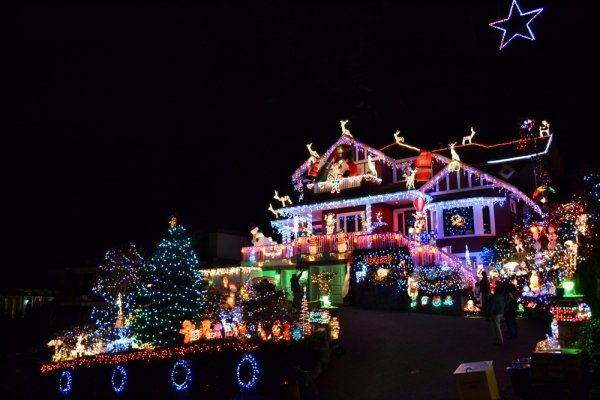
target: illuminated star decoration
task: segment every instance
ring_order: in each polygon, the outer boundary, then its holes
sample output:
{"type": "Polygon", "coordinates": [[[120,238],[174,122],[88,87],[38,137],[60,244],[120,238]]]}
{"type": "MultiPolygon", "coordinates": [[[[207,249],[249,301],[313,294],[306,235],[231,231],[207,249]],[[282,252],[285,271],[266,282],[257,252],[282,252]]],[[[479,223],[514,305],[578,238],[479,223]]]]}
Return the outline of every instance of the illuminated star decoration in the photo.
{"type": "Polygon", "coordinates": [[[500,50],[510,43],[517,36],[530,40],[535,40],[535,36],[530,26],[531,22],[544,10],[541,8],[523,13],[516,0],[513,0],[511,6],[508,17],[505,19],[490,23],[489,26],[503,31],[503,34],[500,45],[500,50]],[[521,23],[525,20],[528,20],[525,24],[526,32],[521,23]],[[516,8],[518,15],[513,16],[513,12],[516,8]],[[509,37],[506,41],[507,35],[509,37]]]}

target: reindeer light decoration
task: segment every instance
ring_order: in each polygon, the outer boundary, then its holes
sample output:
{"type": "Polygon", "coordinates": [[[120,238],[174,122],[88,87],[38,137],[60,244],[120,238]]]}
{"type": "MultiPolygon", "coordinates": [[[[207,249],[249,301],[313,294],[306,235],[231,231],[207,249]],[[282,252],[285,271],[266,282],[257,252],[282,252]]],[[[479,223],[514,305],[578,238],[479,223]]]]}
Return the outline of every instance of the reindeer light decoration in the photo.
{"type": "Polygon", "coordinates": [[[469,145],[470,144],[472,144],[472,139],[476,133],[476,132],[472,126],[470,129],[471,130],[471,134],[463,137],[462,141],[462,145],[465,145],[468,140],[469,145]]]}
{"type": "Polygon", "coordinates": [[[458,143],[456,142],[455,142],[448,145],[450,149],[452,161],[448,164],[448,171],[451,172],[458,172],[460,169],[460,159],[454,148],[454,146],[458,143]]]}
{"type": "Polygon", "coordinates": [[[404,137],[400,136],[400,130],[397,130],[394,134],[395,143],[400,146],[413,150],[420,152],[420,149],[416,147],[406,144],[405,141],[404,137]]]}
{"type": "Polygon", "coordinates": [[[340,122],[342,131],[342,135],[347,136],[352,138],[353,137],[349,130],[345,127],[346,125],[349,121],[347,120],[341,120],[340,122]]]}
{"type": "Polygon", "coordinates": [[[549,136],[550,132],[549,134],[550,125],[547,120],[542,120],[539,129],[539,136],[541,137],[545,136],[549,136]]]}
{"type": "Polygon", "coordinates": [[[313,143],[310,143],[306,145],[307,148],[311,157],[312,157],[316,160],[315,161],[319,159],[320,157],[318,153],[311,148],[312,144],[313,143]]]}
{"type": "Polygon", "coordinates": [[[416,169],[412,169],[408,168],[403,174],[403,176],[406,180],[406,189],[408,190],[415,189],[415,183],[416,169]]]}
{"type": "Polygon", "coordinates": [[[399,143],[404,143],[404,137],[400,137],[399,134],[400,134],[400,130],[397,130],[394,134],[394,136],[396,143],[401,144],[399,143]]]}
{"type": "Polygon", "coordinates": [[[269,203],[269,207],[268,210],[272,212],[275,216],[277,218],[279,218],[279,211],[274,209],[273,208],[271,203],[269,203]]]}
{"type": "Polygon", "coordinates": [[[367,156],[367,164],[368,174],[377,177],[377,173],[376,168],[371,155],[369,153],[367,156]]]}
{"type": "Polygon", "coordinates": [[[286,206],[286,202],[289,202],[289,205],[293,204],[289,196],[288,195],[281,197],[278,194],[277,190],[275,190],[274,193],[274,199],[278,200],[282,202],[282,207],[284,207],[286,206]]]}

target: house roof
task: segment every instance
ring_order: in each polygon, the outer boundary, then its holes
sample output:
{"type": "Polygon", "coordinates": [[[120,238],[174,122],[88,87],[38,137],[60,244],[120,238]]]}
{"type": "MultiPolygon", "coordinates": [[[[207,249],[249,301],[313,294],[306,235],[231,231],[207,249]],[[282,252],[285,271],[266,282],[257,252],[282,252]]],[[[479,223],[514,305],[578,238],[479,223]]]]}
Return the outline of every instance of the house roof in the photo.
{"type": "MultiPolygon", "coordinates": [[[[341,145],[349,145],[363,151],[366,151],[377,156],[377,158],[381,159],[388,164],[392,164],[395,160],[376,148],[369,146],[362,142],[346,135],[342,135],[339,139],[324,152],[319,159],[319,169],[323,166],[337,147],[341,145]]],[[[304,172],[310,167],[310,157],[292,174],[292,180],[295,182],[299,180],[304,172]]]]}
{"type": "MultiPolygon", "coordinates": [[[[461,145],[455,145],[454,149],[457,151],[462,161],[472,166],[478,166],[502,163],[509,163],[513,161],[523,160],[542,155],[547,154],[552,142],[552,135],[514,140],[490,145],[476,143],[461,145]]],[[[449,147],[432,150],[433,154],[449,154],[449,147]]]]}
{"type": "MultiPolygon", "coordinates": [[[[497,189],[506,191],[514,198],[524,202],[538,213],[542,213],[540,207],[520,189],[498,175],[498,169],[504,164],[518,164],[537,156],[545,155],[549,151],[552,141],[552,135],[547,135],[522,139],[487,145],[475,142],[471,144],[459,145],[454,146],[455,151],[459,154],[462,168],[482,180],[493,184],[497,189]]],[[[416,158],[421,149],[402,142],[393,142],[379,149],[370,146],[350,136],[343,135],[327,149],[319,159],[319,169],[324,165],[338,146],[342,145],[353,146],[359,151],[369,152],[388,165],[392,165],[398,161],[416,158]]],[[[443,177],[449,174],[447,164],[452,160],[445,156],[449,153],[449,148],[439,148],[431,151],[434,160],[445,165],[443,169],[433,176],[431,180],[416,190],[425,194],[443,177]]],[[[337,202],[350,202],[357,197],[368,198],[369,194],[353,190],[333,201],[312,202],[298,207],[286,207],[285,212],[294,213],[307,206],[317,208],[325,204],[331,206],[337,202]]],[[[309,167],[311,159],[309,158],[292,174],[292,179],[295,184],[301,184],[300,180],[309,167]]],[[[397,185],[386,185],[370,195],[380,196],[386,193],[395,193],[399,191],[397,185]]]]}
{"type": "MultiPolygon", "coordinates": [[[[520,190],[514,186],[504,181],[476,168],[459,161],[460,165],[460,168],[468,172],[477,177],[484,182],[488,182],[500,189],[509,193],[518,200],[525,203],[541,216],[543,214],[540,206],[520,190]]],[[[446,163],[447,165],[422,186],[418,190],[424,193],[434,188],[437,182],[450,173],[449,164],[452,160],[449,159],[439,154],[434,153],[433,156],[437,161],[446,163]]]]}

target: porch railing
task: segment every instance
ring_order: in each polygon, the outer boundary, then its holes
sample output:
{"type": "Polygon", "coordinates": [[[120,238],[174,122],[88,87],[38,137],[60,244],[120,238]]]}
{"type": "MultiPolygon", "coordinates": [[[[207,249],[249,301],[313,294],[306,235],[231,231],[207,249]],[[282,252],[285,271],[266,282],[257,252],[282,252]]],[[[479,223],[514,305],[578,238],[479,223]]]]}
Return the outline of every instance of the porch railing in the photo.
{"type": "MultiPolygon", "coordinates": [[[[469,268],[465,267],[462,260],[433,245],[419,243],[398,232],[389,232],[377,234],[347,233],[348,252],[359,250],[392,248],[407,247],[411,253],[414,265],[438,265],[443,263],[460,268],[466,278],[466,284],[474,284],[474,272],[469,268]]],[[[310,254],[309,242],[307,237],[302,237],[291,244],[276,244],[264,246],[251,246],[242,248],[242,260],[246,262],[263,262],[269,260],[283,260],[287,259],[291,262],[295,262],[295,256],[303,254],[310,254]]],[[[316,243],[316,254],[338,253],[336,234],[315,235],[316,243]]]]}

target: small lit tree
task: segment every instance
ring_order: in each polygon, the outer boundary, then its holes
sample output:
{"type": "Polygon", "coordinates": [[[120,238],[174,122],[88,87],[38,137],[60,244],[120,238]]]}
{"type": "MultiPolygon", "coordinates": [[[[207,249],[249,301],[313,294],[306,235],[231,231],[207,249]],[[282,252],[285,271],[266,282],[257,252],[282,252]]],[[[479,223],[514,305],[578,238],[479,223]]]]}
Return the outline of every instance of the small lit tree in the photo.
{"type": "Polygon", "coordinates": [[[140,271],[143,264],[143,260],[134,244],[130,243],[127,247],[106,252],[103,263],[99,266],[100,274],[91,290],[103,300],[103,304],[93,308],[91,317],[95,327],[105,332],[112,330],[115,326],[122,327],[125,322],[133,313],[135,309],[135,289],[139,282],[140,271]]]}

